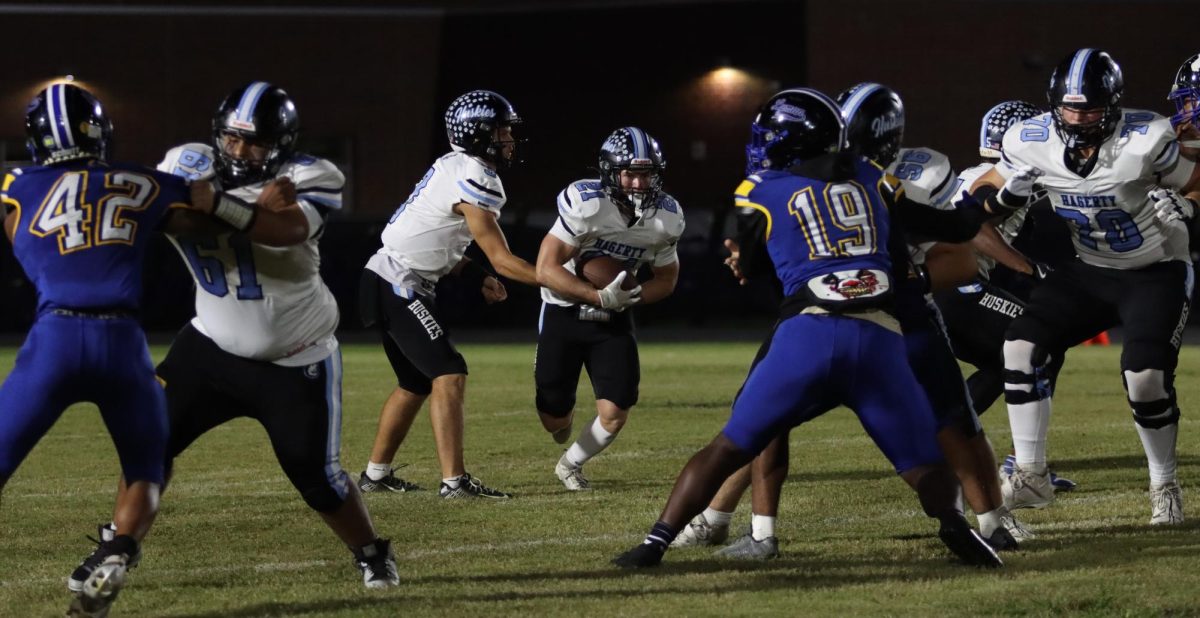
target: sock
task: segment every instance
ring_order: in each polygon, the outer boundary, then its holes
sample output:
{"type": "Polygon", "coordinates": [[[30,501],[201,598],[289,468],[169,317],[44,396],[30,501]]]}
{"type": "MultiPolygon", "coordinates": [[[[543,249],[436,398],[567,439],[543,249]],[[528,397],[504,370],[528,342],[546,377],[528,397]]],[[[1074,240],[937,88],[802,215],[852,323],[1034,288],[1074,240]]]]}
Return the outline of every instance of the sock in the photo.
{"type": "Polygon", "coordinates": [[[451,489],[458,489],[462,481],[463,477],[461,474],[460,476],[442,479],[443,484],[447,485],[451,489]]]}
{"type": "Polygon", "coordinates": [[[705,509],[702,515],[707,522],[714,527],[727,526],[730,524],[734,512],[726,512],[715,510],[710,507],[705,509]]]}
{"type": "Polygon", "coordinates": [[[1046,470],[1046,444],[1051,407],[1049,398],[1024,404],[1009,404],[1008,409],[1016,462],[1021,469],[1038,474],[1044,474],[1046,470]]]}
{"type": "Polygon", "coordinates": [[[1175,423],[1158,429],[1151,429],[1136,424],[1136,428],[1140,437],[1148,460],[1151,485],[1162,485],[1176,480],[1176,446],[1179,423],[1175,423]]]}
{"type": "Polygon", "coordinates": [[[753,514],[751,523],[752,531],[752,538],[758,541],[762,541],[775,535],[774,527],[776,518],[772,516],[766,516],[757,514],[753,514]]]}
{"type": "Polygon", "coordinates": [[[661,521],[657,521],[652,528],[646,537],[643,544],[652,545],[664,553],[676,536],[676,532],[668,525],[661,521]]]}
{"type": "Polygon", "coordinates": [[[373,462],[369,462],[365,471],[367,478],[373,481],[378,481],[384,478],[390,474],[392,470],[391,464],[381,464],[373,462]]]}
{"type": "Polygon", "coordinates": [[[107,543],[106,549],[110,555],[121,554],[131,557],[138,553],[139,544],[132,536],[126,535],[117,535],[111,541],[107,543]]]}
{"type": "Polygon", "coordinates": [[[995,530],[1003,526],[1001,519],[1003,512],[1003,508],[998,508],[988,512],[976,515],[978,522],[980,533],[985,539],[990,537],[995,530]]]}
{"type": "Polygon", "coordinates": [[[567,451],[565,457],[568,463],[580,467],[596,455],[603,451],[615,438],[616,434],[608,432],[602,426],[598,416],[592,422],[582,429],[578,438],[567,451]]]}

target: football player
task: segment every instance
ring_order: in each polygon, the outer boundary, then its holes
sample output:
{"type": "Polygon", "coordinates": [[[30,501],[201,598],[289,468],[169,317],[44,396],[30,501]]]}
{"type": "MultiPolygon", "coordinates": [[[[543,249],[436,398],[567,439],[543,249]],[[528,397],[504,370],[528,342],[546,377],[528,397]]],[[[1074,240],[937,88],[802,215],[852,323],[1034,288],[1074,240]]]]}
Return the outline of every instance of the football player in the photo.
{"type": "MultiPolygon", "coordinates": [[[[966,379],[972,400],[980,415],[987,410],[1003,392],[1003,334],[1011,321],[1024,310],[1029,286],[1012,285],[1011,278],[993,278],[992,274],[998,263],[1034,282],[1039,281],[1050,271],[1050,267],[1025,255],[1011,244],[1026,223],[1026,215],[1050,210],[1046,196],[1039,193],[1028,208],[1015,211],[998,221],[986,222],[972,243],[977,252],[978,274],[969,284],[934,294],[956,356],[978,369],[966,379]]],[[[1008,128],[1043,113],[1035,105],[1023,101],[1006,101],[993,106],[982,117],[979,151],[983,161],[959,174],[958,185],[967,188],[999,162],[1003,146],[1003,137],[1008,128]]],[[[1065,352],[1051,354],[1047,367],[1052,390],[1065,357],[1065,352]]],[[[1077,484],[1050,471],[1051,481],[1056,490],[1069,491],[1077,484]]],[[[1011,455],[1005,458],[1004,473],[1010,475],[1015,458],[1011,455]]],[[[1050,227],[1055,221],[1042,218],[1038,227],[1050,227]]],[[[952,198],[957,205],[964,197],[957,190],[952,198]]],[[[1070,242],[1064,232],[1061,243],[1070,242]]]]}
{"type": "Polygon", "coordinates": [[[640,369],[631,311],[625,311],[635,303],[654,303],[672,294],[680,272],[676,246],[685,226],[682,208],[675,199],[661,190],[665,160],[657,141],[638,127],[623,127],[613,132],[600,147],[599,178],[572,182],[557,196],[558,218],[541,244],[536,266],[543,300],[535,365],[536,405],[542,424],[560,445],[569,438],[580,371],[586,365],[596,399],[597,414],[555,465],[555,474],[569,491],[589,490],[590,486],[581,467],[615,440],[638,397],[640,369]],[[621,262],[626,269],[601,290],[577,276],[584,261],[605,255],[621,262]],[[643,266],[649,266],[653,278],[629,290],[622,289],[626,277],[634,277],[643,266]]]}
{"type": "Polygon", "coordinates": [[[468,367],[438,318],[434,285],[447,274],[463,274],[480,283],[484,299],[490,303],[504,300],[508,293],[496,277],[463,255],[474,240],[499,274],[528,285],[537,285],[535,266],[512,254],[498,221],[506,197],[499,173],[518,160],[513,130],[521,121],[508,100],[494,92],[476,89],[453,100],[444,117],[452,151],[436,160],[404,203],[396,210],[382,234],[383,247],[367,262],[361,289],[364,324],[377,326],[398,384],[384,404],[368,466],[358,481],[364,491],[412,491],[420,487],[395,476],[391,461],[426,399],[430,399],[430,415],[442,476],[438,494],[444,498],[477,498],[508,499],[510,494],[486,486],[466,471],[463,454],[464,417],[463,400],[468,367]]]}
{"type": "MultiPolygon", "coordinates": [[[[906,360],[899,324],[890,309],[894,280],[891,259],[890,208],[901,209],[902,188],[892,188],[880,169],[846,147],[846,127],[837,103],[817,91],[804,88],[784,91],[769,99],[752,125],[751,165],[760,172],[749,175],[736,192],[736,204],[761,213],[739,237],[735,276],[752,276],[772,267],[785,287],[780,319],[757,355],[723,430],[690,460],[678,478],[667,505],[643,543],[613,559],[622,568],[657,566],[679,530],[709,502],[727,476],[751,461],[776,436],[841,404],[849,406],[903,479],[915,489],[925,514],[940,521],[939,538],[966,563],[997,568],[1003,564],[992,548],[970,527],[957,504],[959,484],[944,462],[935,437],[937,422],[906,360]],[[826,354],[812,356],[812,349],[827,350],[826,354]]],[[[977,225],[958,240],[966,241],[977,229],[977,225]]]]}
{"type": "Polygon", "coordinates": [[[1036,184],[1045,189],[1054,211],[1069,223],[1078,258],[1053,271],[1033,292],[1026,310],[1009,325],[1004,342],[1005,388],[1017,464],[1004,486],[1006,502],[1015,507],[1041,507],[1051,503],[1055,496],[1046,465],[1046,439],[1050,408],[1050,356],[1119,323],[1125,332],[1120,364],[1127,397],[1149,464],[1153,524],[1175,524],[1184,521],[1182,497],[1176,473],[1176,448],[1179,413],[1173,383],[1181,335],[1188,313],[1193,281],[1186,220],[1195,215],[1192,204],[1171,190],[1193,184],[1194,163],[1182,157],[1170,123],[1154,112],[1121,108],[1124,81],[1118,64],[1104,51],[1084,47],[1068,55],[1054,68],[1047,94],[1051,110],[1015,125],[1005,133],[1001,162],[975,182],[974,197],[990,204],[991,211],[1020,209],[1030,202],[1036,184]]]}
{"type": "MultiPolygon", "coordinates": [[[[0,489],[69,405],[84,400],[96,403],[115,445],[127,485],[117,498],[110,538],[96,554],[95,564],[70,587],[76,595],[68,615],[105,615],[125,582],[126,571],[139,559],[141,543],[157,514],[159,495],[165,480],[163,457],[168,435],[168,419],[163,392],[157,383],[146,340],[137,318],[141,299],[143,262],[150,232],[158,229],[176,232],[218,228],[215,222],[187,207],[190,199],[186,181],[143,167],[109,162],[112,125],[100,102],[88,92],[72,84],[56,84],[39,92],[27,107],[25,125],[34,166],[11,171],[5,178],[0,198],[5,206],[4,228],[16,256],[38,292],[37,317],[11,371],[0,388],[0,489]]],[[[208,211],[224,200],[206,183],[193,184],[196,207],[208,211]]],[[[219,208],[218,216],[231,217],[254,206],[244,203],[227,203],[219,208]]],[[[266,197],[278,208],[286,192],[279,190],[266,197]]]]}
{"type": "MultiPolygon", "coordinates": [[[[300,120],[294,103],[282,88],[257,80],[236,89],[220,103],[213,118],[212,144],[190,143],[168,150],[158,169],[187,178],[215,178],[229,195],[247,201],[255,199],[280,178],[294,184],[294,197],[279,209],[243,211],[233,231],[209,236],[169,236],[190,269],[196,285],[196,316],[178,333],[157,372],[165,387],[171,429],[167,447],[168,464],[202,434],[236,417],[251,417],[264,426],[281,467],[303,499],[350,549],[367,588],[398,585],[398,576],[389,541],[379,538],[357,488],[339,464],[341,417],[341,353],[334,332],[340,318],[334,297],[320,277],[318,243],[329,215],[342,206],[343,175],[331,162],[296,151],[300,120]]],[[[85,574],[94,559],[89,557],[71,579],[85,574]]]]}
{"type": "MultiPolygon", "coordinates": [[[[896,314],[903,332],[908,361],[938,420],[938,442],[963,486],[966,501],[975,511],[982,537],[998,550],[1016,549],[1018,541],[1033,537],[1003,506],[994,453],[977,418],[929,291],[948,288],[971,279],[975,271],[975,260],[968,244],[919,241],[909,234],[905,267],[911,262],[915,276],[902,279],[896,290],[896,314]]],[[[950,199],[958,185],[946,156],[927,148],[901,148],[905,124],[904,106],[897,92],[879,84],[865,81],[838,95],[851,147],[898,179],[907,198],[930,209],[953,210],[950,199]]],[[[778,459],[777,464],[753,466],[756,473],[777,472],[764,479],[754,474],[755,490],[751,531],[717,553],[727,557],[767,559],[779,554],[774,527],[781,485],[786,476],[787,443],[785,435],[759,456],[764,460],[778,459]]],[[[728,482],[707,511],[696,517],[676,540],[676,545],[706,545],[727,534],[728,518],[740,495],[728,482]],[[710,518],[727,526],[719,531],[710,518]]],[[[903,230],[903,220],[893,220],[893,234],[903,230]]]]}

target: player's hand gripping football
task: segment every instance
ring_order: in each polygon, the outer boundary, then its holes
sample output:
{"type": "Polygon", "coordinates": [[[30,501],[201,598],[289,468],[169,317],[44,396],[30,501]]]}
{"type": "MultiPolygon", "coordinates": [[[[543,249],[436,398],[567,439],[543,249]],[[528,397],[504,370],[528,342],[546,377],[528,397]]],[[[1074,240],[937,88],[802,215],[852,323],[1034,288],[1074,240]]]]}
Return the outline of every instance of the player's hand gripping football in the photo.
{"type": "Polygon", "coordinates": [[[295,203],[297,198],[295,186],[290,179],[284,177],[275,179],[264,187],[256,202],[258,207],[272,211],[280,211],[295,203]]]}
{"type": "Polygon", "coordinates": [[[1190,199],[1183,196],[1174,190],[1165,188],[1158,188],[1148,192],[1148,197],[1153,203],[1155,217],[1165,225],[1177,220],[1188,221],[1195,215],[1196,203],[1190,199]]]}
{"type": "Polygon", "coordinates": [[[1021,198],[1027,198],[1031,196],[1037,181],[1044,173],[1041,169],[1030,165],[1023,165],[1005,182],[1003,189],[1015,196],[1021,198]]]}
{"type": "Polygon", "coordinates": [[[606,286],[598,291],[601,308],[621,312],[640,301],[640,294],[642,289],[640,285],[628,290],[623,289],[622,285],[629,274],[627,271],[622,271],[606,286]]]}
{"type": "Polygon", "coordinates": [[[505,286],[495,277],[487,276],[482,281],[481,292],[484,299],[487,304],[492,304],[506,300],[507,294],[505,286]]]}
{"type": "Polygon", "coordinates": [[[740,268],[739,257],[740,259],[740,247],[737,242],[731,239],[725,239],[724,245],[731,255],[724,259],[724,264],[731,269],[732,274],[738,281],[740,285],[745,285],[747,281],[740,268]]]}

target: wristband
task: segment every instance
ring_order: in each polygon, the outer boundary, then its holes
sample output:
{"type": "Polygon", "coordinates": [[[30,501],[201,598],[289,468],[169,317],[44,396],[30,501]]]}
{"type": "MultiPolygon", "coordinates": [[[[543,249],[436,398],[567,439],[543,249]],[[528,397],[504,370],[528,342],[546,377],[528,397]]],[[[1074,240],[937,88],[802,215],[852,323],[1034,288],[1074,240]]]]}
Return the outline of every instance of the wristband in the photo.
{"type": "Polygon", "coordinates": [[[253,225],[257,212],[255,205],[233,196],[223,191],[214,193],[214,200],[213,216],[229,224],[239,231],[243,232],[247,230],[253,225]]]}

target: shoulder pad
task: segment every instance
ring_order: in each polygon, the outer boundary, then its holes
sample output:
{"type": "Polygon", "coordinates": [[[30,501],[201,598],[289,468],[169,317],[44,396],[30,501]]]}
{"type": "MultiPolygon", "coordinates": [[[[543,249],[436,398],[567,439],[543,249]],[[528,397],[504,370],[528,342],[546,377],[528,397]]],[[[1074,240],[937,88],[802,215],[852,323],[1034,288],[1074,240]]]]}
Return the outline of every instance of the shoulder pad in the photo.
{"type": "Polygon", "coordinates": [[[681,218],[683,217],[683,213],[681,207],[676,199],[668,194],[664,193],[659,196],[658,205],[659,208],[665,211],[676,215],[681,218]]]}
{"type": "Polygon", "coordinates": [[[936,206],[948,202],[950,195],[957,183],[957,177],[952,168],[948,159],[944,154],[928,148],[904,148],[899,151],[896,161],[887,169],[889,173],[900,180],[909,198],[923,204],[936,206]]]}
{"type": "Polygon", "coordinates": [[[289,160],[280,171],[278,176],[287,176],[295,183],[297,190],[313,188],[319,188],[330,191],[339,191],[343,188],[345,181],[343,173],[331,162],[325,159],[313,157],[306,155],[298,155],[289,160]]]}
{"type": "Polygon", "coordinates": [[[214,161],[215,152],[211,145],[202,143],[189,143],[170,149],[156,167],[158,171],[186,178],[192,180],[212,178],[215,174],[214,161]]]}

